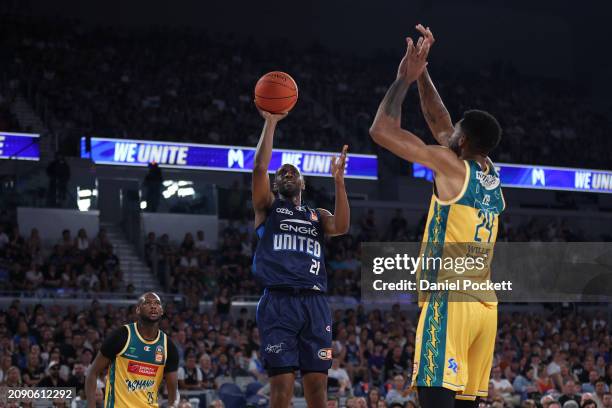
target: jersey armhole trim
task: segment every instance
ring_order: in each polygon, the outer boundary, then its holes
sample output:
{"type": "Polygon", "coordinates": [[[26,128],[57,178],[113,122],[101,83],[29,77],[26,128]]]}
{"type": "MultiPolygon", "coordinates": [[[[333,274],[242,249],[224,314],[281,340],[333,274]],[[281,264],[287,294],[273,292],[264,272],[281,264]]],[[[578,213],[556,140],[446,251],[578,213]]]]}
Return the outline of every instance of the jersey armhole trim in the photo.
{"type": "Polygon", "coordinates": [[[164,368],[167,363],[168,357],[168,351],[167,334],[162,332],[160,329],[161,334],[162,333],[163,333],[164,339],[164,368]]]}
{"type": "Polygon", "coordinates": [[[467,190],[469,183],[471,175],[470,167],[467,161],[463,160],[466,169],[466,173],[463,185],[461,191],[453,198],[449,200],[440,200],[436,193],[434,196],[435,200],[441,205],[448,205],[453,204],[460,200],[465,194],[467,190]]]}
{"type": "Polygon", "coordinates": [[[127,349],[130,343],[131,339],[131,331],[128,324],[123,326],[127,329],[127,333],[128,333],[126,342],[122,349],[117,355],[118,356],[122,355],[127,349]]]}

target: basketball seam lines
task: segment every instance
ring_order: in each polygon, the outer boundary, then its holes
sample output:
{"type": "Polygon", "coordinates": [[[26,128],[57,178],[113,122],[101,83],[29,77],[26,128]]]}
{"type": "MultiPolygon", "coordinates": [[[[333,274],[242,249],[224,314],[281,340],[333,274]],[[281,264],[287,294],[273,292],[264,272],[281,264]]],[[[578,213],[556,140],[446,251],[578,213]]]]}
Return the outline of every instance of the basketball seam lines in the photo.
{"type": "Polygon", "coordinates": [[[297,88],[295,88],[279,82],[267,80],[261,80],[257,82],[260,83],[270,83],[279,85],[287,88],[297,92],[297,88]]]}

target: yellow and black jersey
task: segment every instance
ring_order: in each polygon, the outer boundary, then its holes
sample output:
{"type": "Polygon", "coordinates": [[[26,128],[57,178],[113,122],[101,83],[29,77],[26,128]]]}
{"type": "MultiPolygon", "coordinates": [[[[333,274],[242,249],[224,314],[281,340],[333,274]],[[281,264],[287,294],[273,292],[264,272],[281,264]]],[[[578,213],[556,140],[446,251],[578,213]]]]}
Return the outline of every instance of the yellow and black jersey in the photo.
{"type": "Polygon", "coordinates": [[[177,349],[165,333],[159,330],[156,340],[147,341],[138,333],[137,323],[131,323],[113,332],[104,342],[100,350],[101,354],[111,360],[106,382],[105,399],[104,408],[158,407],[158,393],[164,374],[178,370],[178,354],[177,349]]]}
{"type": "MultiPolygon", "coordinates": [[[[484,267],[476,268],[458,273],[456,269],[440,267],[438,263],[422,268],[419,272],[419,279],[425,279],[431,282],[442,282],[469,279],[475,281],[483,281],[490,280],[491,272],[490,267],[499,224],[499,216],[505,208],[505,204],[501,187],[499,175],[491,161],[487,159],[487,169],[482,169],[476,160],[464,160],[466,174],[462,190],[454,199],[446,201],[440,200],[434,192],[430,203],[428,216],[423,236],[422,253],[426,257],[446,259],[456,259],[462,257],[475,257],[486,254],[484,267]]],[[[496,304],[495,294],[481,291],[467,293],[486,303],[496,304]]],[[[421,293],[419,299],[421,304],[426,297],[426,293],[421,293]]]]}

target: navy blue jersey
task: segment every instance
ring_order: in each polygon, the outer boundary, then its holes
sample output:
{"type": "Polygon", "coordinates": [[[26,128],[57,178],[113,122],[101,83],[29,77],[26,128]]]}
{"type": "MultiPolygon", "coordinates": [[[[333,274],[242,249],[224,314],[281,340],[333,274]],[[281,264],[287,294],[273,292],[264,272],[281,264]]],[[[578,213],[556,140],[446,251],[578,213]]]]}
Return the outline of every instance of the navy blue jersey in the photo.
{"type": "Polygon", "coordinates": [[[327,285],[327,279],[324,256],[324,233],[319,212],[306,206],[295,206],[292,202],[276,198],[268,210],[266,221],[256,228],[259,239],[253,262],[253,270],[255,278],[265,287],[282,286],[296,288],[305,288],[326,291],[327,285]]]}

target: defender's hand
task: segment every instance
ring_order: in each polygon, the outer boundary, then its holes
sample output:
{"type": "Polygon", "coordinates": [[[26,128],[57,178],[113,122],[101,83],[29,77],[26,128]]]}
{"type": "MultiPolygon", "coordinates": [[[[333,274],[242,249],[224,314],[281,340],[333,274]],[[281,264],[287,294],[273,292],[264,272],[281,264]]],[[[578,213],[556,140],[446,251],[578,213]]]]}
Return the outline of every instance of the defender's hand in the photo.
{"type": "Polygon", "coordinates": [[[348,148],[348,145],[344,145],[340,156],[332,158],[331,165],[331,173],[333,177],[336,182],[344,180],[344,175],[346,164],[346,160],[348,148]]]}
{"type": "Polygon", "coordinates": [[[428,42],[430,48],[435,43],[435,39],[432,32],[429,27],[425,28],[422,24],[418,24],[415,28],[419,31],[424,38],[425,42],[428,42]]]}
{"type": "Polygon", "coordinates": [[[427,58],[430,45],[429,41],[425,41],[424,37],[420,37],[415,45],[410,37],[406,38],[407,46],[406,53],[402,59],[398,68],[397,79],[401,79],[409,84],[415,81],[422,73],[427,65],[427,58]]]}
{"type": "Polygon", "coordinates": [[[258,107],[257,108],[257,109],[262,117],[263,117],[265,121],[269,122],[276,123],[285,118],[288,114],[288,112],[278,114],[274,114],[263,110],[258,107]]]}

